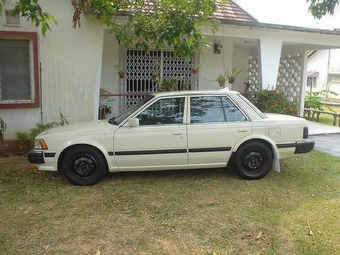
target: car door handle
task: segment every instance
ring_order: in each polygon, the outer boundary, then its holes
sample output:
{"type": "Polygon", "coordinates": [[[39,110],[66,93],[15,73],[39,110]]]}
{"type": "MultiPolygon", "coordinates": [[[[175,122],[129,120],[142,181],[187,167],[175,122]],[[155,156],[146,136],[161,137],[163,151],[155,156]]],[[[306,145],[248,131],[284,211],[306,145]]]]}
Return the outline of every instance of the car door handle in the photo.
{"type": "Polygon", "coordinates": [[[174,131],[173,130],[172,135],[182,135],[182,132],[178,132],[174,131]]]}
{"type": "Polygon", "coordinates": [[[238,128],[237,131],[240,132],[247,132],[248,130],[249,129],[242,128],[238,128]]]}

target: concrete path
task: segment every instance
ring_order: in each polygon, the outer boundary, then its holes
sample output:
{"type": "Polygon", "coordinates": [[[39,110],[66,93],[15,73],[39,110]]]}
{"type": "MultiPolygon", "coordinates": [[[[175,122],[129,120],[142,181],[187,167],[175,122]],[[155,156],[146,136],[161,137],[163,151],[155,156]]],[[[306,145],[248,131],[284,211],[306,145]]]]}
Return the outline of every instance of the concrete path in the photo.
{"type": "Polygon", "coordinates": [[[309,132],[310,136],[309,139],[315,141],[315,145],[314,149],[320,151],[324,152],[333,156],[335,156],[340,157],[340,127],[326,125],[314,122],[308,121],[309,128],[309,132]]]}

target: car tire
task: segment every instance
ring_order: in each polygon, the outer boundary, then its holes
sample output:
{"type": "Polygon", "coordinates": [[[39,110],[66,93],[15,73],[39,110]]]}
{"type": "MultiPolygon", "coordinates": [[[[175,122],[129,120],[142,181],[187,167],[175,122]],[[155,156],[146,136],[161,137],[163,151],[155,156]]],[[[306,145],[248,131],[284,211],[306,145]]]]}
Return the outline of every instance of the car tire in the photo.
{"type": "Polygon", "coordinates": [[[272,151],[268,146],[263,143],[259,142],[251,142],[242,146],[237,150],[236,155],[234,159],[234,167],[236,171],[239,176],[245,179],[250,180],[260,179],[267,175],[272,167],[273,159],[272,151]]]}
{"type": "Polygon", "coordinates": [[[105,175],[107,171],[107,166],[104,158],[100,151],[96,149],[89,146],[77,146],[68,151],[63,160],[62,171],[66,179],[71,183],[75,185],[79,185],[86,186],[93,185],[100,181],[105,175]]]}

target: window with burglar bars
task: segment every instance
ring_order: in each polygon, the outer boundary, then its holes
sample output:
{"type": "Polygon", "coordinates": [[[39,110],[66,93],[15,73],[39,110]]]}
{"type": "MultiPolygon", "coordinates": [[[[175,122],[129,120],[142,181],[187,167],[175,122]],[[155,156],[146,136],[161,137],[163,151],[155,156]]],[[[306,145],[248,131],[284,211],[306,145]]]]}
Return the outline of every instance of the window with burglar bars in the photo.
{"type": "Polygon", "coordinates": [[[29,40],[1,39],[0,40],[0,101],[23,100],[31,100],[31,80],[30,69],[29,40]]]}
{"type": "Polygon", "coordinates": [[[0,31],[0,108],[32,108],[39,107],[40,103],[39,69],[38,50],[38,37],[36,32],[24,32],[0,31]]]}
{"type": "Polygon", "coordinates": [[[193,67],[198,60],[194,58],[190,61],[184,61],[183,59],[174,57],[174,52],[168,51],[152,51],[146,52],[142,50],[126,50],[126,54],[123,54],[123,58],[121,61],[126,70],[126,78],[121,88],[121,93],[129,95],[121,99],[121,110],[125,109],[139,101],[149,93],[160,91],[163,83],[171,81],[175,83],[174,88],[176,90],[187,89],[185,90],[196,89],[197,83],[195,76],[192,72],[193,67]]]}

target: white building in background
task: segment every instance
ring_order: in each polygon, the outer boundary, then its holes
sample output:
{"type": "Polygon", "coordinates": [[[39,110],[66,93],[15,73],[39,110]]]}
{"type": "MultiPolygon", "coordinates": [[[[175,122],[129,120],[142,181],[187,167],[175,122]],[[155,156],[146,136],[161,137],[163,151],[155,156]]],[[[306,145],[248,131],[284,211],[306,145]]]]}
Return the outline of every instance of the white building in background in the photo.
{"type": "Polygon", "coordinates": [[[148,54],[139,49],[132,48],[124,49],[119,46],[113,34],[98,23],[87,17],[83,17],[81,29],[72,29],[72,6],[70,0],[40,0],[42,8],[58,18],[58,25],[51,25],[52,30],[44,38],[38,29],[21,17],[10,17],[4,12],[14,7],[8,0],[0,20],[0,117],[8,124],[4,139],[14,139],[17,131],[27,131],[34,127],[36,123],[48,123],[60,120],[60,111],[70,123],[98,119],[100,91],[106,91],[115,100],[107,102],[113,109],[112,115],[117,115],[124,109],[140,99],[146,94],[157,90],[158,86],[152,76],[154,70],[157,69],[161,79],[184,77],[191,90],[220,89],[216,79],[225,66],[230,68],[235,67],[243,69],[233,85],[233,89],[244,92],[248,83],[252,91],[277,87],[284,91],[285,95],[300,102],[300,111],[303,107],[307,76],[307,53],[312,50],[320,50],[340,48],[340,35],[339,31],[306,28],[260,23],[232,1],[220,6],[215,16],[222,22],[219,29],[214,35],[208,28],[204,29],[206,38],[211,42],[211,47],[199,56],[195,56],[189,63],[172,59],[173,52],[171,48],[163,51],[153,50],[148,54]],[[120,78],[115,67],[119,64],[126,70],[126,77],[120,78]],[[192,69],[198,65],[200,72],[194,73],[192,69]]]}
{"type": "Polygon", "coordinates": [[[328,49],[326,50],[316,50],[310,52],[307,61],[307,85],[306,90],[311,91],[331,90],[339,95],[337,96],[330,96],[340,100],[340,49],[328,49]]]}

